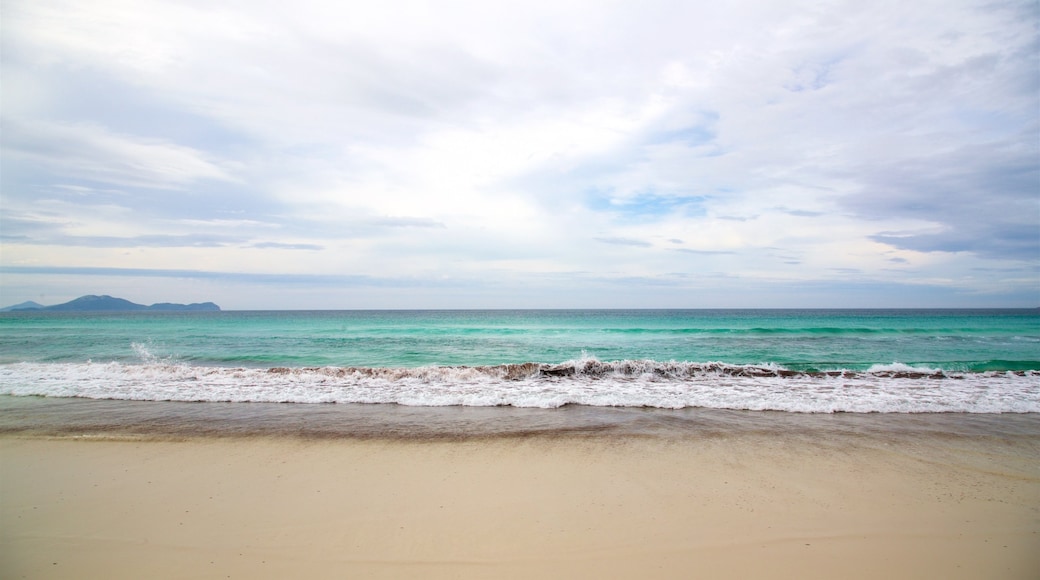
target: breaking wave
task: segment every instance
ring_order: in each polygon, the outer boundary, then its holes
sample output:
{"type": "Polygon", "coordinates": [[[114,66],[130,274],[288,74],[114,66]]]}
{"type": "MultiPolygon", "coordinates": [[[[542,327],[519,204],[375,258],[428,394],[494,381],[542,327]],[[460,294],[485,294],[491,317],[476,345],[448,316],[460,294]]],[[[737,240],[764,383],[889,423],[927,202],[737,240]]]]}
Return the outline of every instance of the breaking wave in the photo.
{"type": "Polygon", "coordinates": [[[147,357],[143,364],[103,363],[20,363],[0,366],[0,395],[167,401],[268,402],[297,403],[387,403],[416,406],[505,406],[550,408],[568,405],[674,408],[691,407],[819,413],[847,412],[916,413],[945,412],[990,413],[1040,413],[1040,371],[954,372],[902,364],[877,365],[865,371],[843,370],[812,372],[790,370],[775,364],[739,365],[716,362],[663,362],[648,360],[601,361],[589,357],[557,364],[535,362],[486,366],[431,366],[415,368],[321,367],[228,368],[176,364],[147,357]]]}

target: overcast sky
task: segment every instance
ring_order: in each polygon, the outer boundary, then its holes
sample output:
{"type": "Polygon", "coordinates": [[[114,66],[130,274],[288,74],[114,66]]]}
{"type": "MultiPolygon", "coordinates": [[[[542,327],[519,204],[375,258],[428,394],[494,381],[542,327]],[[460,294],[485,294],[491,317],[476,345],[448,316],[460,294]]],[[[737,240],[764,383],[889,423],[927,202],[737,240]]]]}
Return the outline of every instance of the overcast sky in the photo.
{"type": "Polygon", "coordinates": [[[640,1],[218,2],[3,0],[0,303],[60,303],[84,294],[113,294],[141,303],[215,301],[225,308],[812,307],[1040,306],[1040,10],[1036,1],[640,1]]]}

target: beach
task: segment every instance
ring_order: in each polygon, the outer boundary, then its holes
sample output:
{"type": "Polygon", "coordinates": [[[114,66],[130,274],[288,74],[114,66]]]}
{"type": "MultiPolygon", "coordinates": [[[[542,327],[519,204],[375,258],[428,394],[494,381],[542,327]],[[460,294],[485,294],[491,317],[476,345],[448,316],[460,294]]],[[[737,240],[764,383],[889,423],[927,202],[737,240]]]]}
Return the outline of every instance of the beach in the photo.
{"type": "Polygon", "coordinates": [[[151,313],[12,313],[0,315],[0,575],[6,578],[853,578],[1036,579],[1040,572],[1040,326],[1034,310],[803,310],[576,310],[572,311],[402,311],[151,313]]]}
{"type": "MultiPolygon", "coordinates": [[[[245,434],[231,427],[200,436],[120,419],[88,426],[31,428],[6,423],[0,435],[1,559],[4,578],[563,578],[586,577],[631,578],[1035,578],[1040,568],[1040,439],[1036,415],[980,416],[811,415],[747,413],[734,415],[651,413],[658,426],[684,420],[686,427],[668,429],[584,420],[587,428],[565,431],[538,418],[555,414],[576,425],[585,409],[479,410],[475,422],[467,409],[409,411],[399,423],[415,423],[418,413],[429,413],[426,423],[469,424],[465,431],[362,432],[363,436],[302,428],[266,428],[245,434]],[[542,426],[536,429],[492,430],[495,412],[503,421],[542,426]]],[[[23,400],[6,398],[8,417],[15,416],[23,400]]],[[[147,403],[169,413],[181,408],[171,403],[147,403]]],[[[378,412],[393,413],[392,406],[375,406],[378,412]]],[[[25,416],[46,415],[38,407],[25,416]]]]}

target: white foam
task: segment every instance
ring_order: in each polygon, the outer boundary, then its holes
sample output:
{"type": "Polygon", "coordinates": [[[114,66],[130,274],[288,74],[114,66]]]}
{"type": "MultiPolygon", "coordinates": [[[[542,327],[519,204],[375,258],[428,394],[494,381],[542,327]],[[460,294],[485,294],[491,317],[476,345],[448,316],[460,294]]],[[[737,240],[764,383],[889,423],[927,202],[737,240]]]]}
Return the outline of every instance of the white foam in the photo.
{"type": "Polygon", "coordinates": [[[143,364],[99,363],[60,364],[20,363],[0,366],[0,394],[140,400],[323,403],[392,403],[416,406],[508,406],[553,408],[568,404],[604,406],[675,408],[694,407],[822,413],[843,412],[962,412],[975,413],[1040,412],[1040,372],[939,373],[933,369],[888,364],[866,372],[792,373],[774,365],[740,365],[643,361],[601,362],[590,357],[555,365],[506,365],[490,367],[342,368],[265,369],[206,367],[153,362],[143,364]]]}
{"type": "Polygon", "coordinates": [[[897,362],[888,364],[877,364],[873,365],[868,369],[867,373],[909,373],[932,374],[943,372],[939,369],[921,366],[912,366],[897,362]]]}

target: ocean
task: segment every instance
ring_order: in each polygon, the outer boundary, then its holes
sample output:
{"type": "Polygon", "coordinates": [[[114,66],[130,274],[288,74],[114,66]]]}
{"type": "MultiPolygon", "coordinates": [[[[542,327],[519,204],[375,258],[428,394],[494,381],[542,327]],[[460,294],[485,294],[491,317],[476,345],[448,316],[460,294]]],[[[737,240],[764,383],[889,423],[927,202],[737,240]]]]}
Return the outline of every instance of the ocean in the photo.
{"type": "Polygon", "coordinates": [[[433,407],[557,408],[570,405],[591,407],[775,411],[805,413],[1040,413],[1040,310],[515,310],[475,311],[271,311],[84,313],[17,312],[0,314],[0,395],[150,401],[261,403],[357,403],[433,407]]]}

